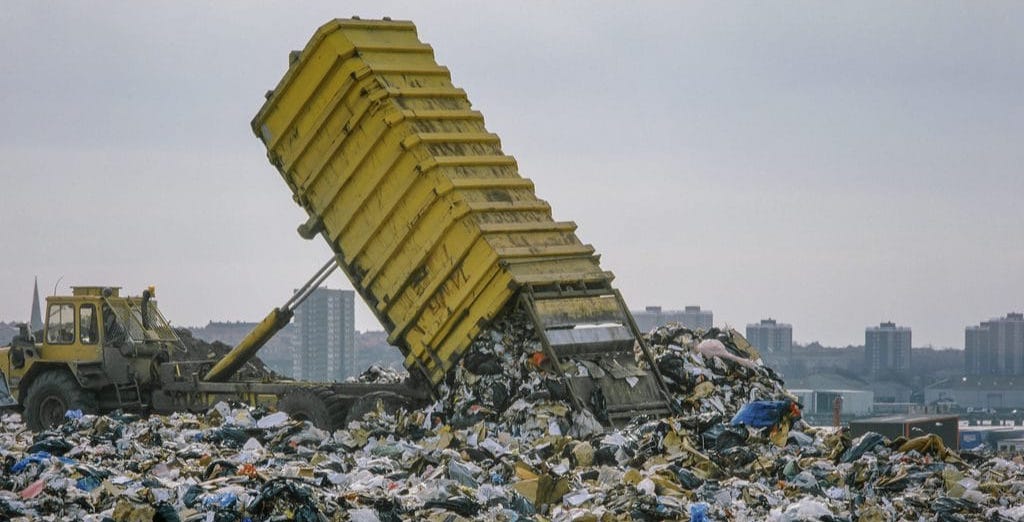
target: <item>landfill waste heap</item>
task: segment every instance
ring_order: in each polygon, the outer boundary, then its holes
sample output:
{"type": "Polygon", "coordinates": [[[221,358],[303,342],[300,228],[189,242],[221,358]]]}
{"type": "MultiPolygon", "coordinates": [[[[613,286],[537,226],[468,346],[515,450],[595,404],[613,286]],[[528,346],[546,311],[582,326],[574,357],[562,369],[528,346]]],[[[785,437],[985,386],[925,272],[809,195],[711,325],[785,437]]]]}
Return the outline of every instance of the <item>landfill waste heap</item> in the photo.
{"type": "MultiPolygon", "coordinates": [[[[267,147],[268,157],[310,218],[298,228],[303,238],[324,237],[333,257],[303,288],[315,288],[338,264],[347,274],[433,397],[414,407],[383,399],[356,402],[332,431],[267,407],[276,403],[285,409],[290,393],[311,393],[308,386],[226,382],[290,316],[296,296],[272,311],[254,332],[226,355],[195,341],[183,359],[221,359],[203,378],[185,382],[171,371],[161,390],[203,405],[220,388],[239,400],[273,398],[259,407],[220,402],[204,413],[138,416],[117,411],[97,417],[72,408],[56,428],[32,433],[16,414],[5,415],[0,433],[0,518],[29,520],[258,522],[270,520],[388,522],[400,520],[597,521],[620,520],[1021,520],[1024,472],[1019,461],[953,453],[934,437],[888,440],[873,432],[852,441],[840,431],[810,427],[800,419],[800,406],[752,346],[734,330],[693,331],[674,325],[656,329],[643,339],[595,249],[580,242],[573,222],[558,222],[476,111],[408,22],[341,20],[326,23],[303,50],[291,55],[288,70],[253,121],[253,131],[267,147]]],[[[362,376],[365,383],[389,383],[401,377],[376,367],[362,376]]]]}
{"type": "MultiPolygon", "coordinates": [[[[204,415],[180,414],[144,418],[120,414],[93,416],[70,410],[60,428],[32,435],[14,413],[3,417],[0,517],[18,520],[241,521],[555,520],[560,521],[650,520],[1024,520],[1024,467],[1020,459],[1008,460],[984,454],[955,454],[935,436],[890,440],[872,432],[852,441],[843,432],[806,426],[783,383],[736,331],[727,330],[692,331],[679,326],[658,327],[648,338],[682,413],[662,419],[639,418],[617,429],[602,430],[592,415],[578,413],[566,400],[527,323],[514,315],[498,320],[481,335],[443,387],[441,398],[424,410],[387,412],[383,406],[331,434],[279,412],[220,404],[204,415]]],[[[376,381],[400,378],[376,367],[364,378],[376,381]]],[[[578,372],[606,371],[598,366],[579,366],[578,372]]]]}

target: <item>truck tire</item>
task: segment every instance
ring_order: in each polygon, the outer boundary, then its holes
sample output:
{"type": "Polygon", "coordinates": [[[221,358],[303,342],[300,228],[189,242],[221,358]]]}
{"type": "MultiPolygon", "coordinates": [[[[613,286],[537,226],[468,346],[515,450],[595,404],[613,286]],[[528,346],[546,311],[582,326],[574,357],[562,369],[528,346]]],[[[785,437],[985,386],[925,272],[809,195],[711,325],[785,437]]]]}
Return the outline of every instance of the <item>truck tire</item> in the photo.
{"type": "Polygon", "coordinates": [[[90,391],[81,388],[78,383],[71,374],[64,370],[50,370],[41,374],[29,385],[25,399],[23,416],[29,428],[34,431],[41,431],[63,423],[65,412],[69,410],[81,410],[85,413],[95,413],[99,407],[95,394],[90,391]]]}
{"type": "Polygon", "coordinates": [[[378,391],[366,395],[355,401],[348,410],[345,422],[347,423],[360,420],[368,413],[376,410],[378,403],[382,406],[383,410],[388,413],[393,413],[401,408],[408,408],[410,405],[410,401],[400,395],[391,392],[383,391],[378,391]]]}
{"type": "Polygon", "coordinates": [[[345,427],[345,421],[351,400],[337,395],[327,388],[318,388],[309,387],[300,388],[287,392],[278,403],[278,409],[299,420],[307,420],[322,429],[330,431],[345,427]]]}

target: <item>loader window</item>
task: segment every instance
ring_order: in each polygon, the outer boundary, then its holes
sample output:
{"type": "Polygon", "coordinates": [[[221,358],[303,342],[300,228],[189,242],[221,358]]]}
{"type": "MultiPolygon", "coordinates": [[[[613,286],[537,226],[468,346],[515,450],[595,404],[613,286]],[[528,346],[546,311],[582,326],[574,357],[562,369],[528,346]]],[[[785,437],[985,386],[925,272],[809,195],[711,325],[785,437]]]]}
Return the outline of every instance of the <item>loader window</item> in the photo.
{"type": "Polygon", "coordinates": [[[91,304],[85,304],[80,307],[79,312],[79,334],[81,343],[86,344],[96,344],[98,339],[97,330],[97,320],[95,312],[95,306],[91,304]]]}
{"type": "Polygon", "coordinates": [[[70,344],[74,343],[75,337],[75,329],[74,306],[71,304],[52,304],[49,308],[46,331],[46,339],[49,344],[70,344]]]}

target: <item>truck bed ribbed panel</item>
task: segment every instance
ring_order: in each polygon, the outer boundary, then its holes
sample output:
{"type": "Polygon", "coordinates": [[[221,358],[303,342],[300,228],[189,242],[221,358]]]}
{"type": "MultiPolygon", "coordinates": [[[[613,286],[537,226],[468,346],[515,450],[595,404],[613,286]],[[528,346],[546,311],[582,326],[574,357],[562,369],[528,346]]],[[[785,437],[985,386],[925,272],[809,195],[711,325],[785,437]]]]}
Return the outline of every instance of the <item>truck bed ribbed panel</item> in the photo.
{"type": "Polygon", "coordinates": [[[431,47],[420,42],[411,22],[334,20],[321,27],[299,55],[253,121],[253,129],[268,149],[268,156],[334,252],[340,255],[346,274],[389,332],[391,342],[403,348],[409,370],[421,369],[436,385],[456,363],[484,324],[499,314],[521,285],[611,281],[611,274],[601,270],[593,249],[576,238],[574,223],[552,221],[549,205],[535,196],[533,182],[520,176],[515,160],[502,151],[499,137],[487,131],[482,115],[473,109],[464,91],[452,85],[448,70],[436,63],[431,47]]]}

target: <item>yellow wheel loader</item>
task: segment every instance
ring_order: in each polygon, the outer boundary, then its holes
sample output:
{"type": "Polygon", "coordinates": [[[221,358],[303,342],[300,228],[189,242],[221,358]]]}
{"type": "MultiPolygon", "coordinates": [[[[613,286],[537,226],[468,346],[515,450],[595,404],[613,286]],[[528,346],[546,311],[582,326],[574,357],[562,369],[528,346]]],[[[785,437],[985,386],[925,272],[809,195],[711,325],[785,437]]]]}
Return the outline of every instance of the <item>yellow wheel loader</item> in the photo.
{"type": "MultiPolygon", "coordinates": [[[[37,431],[60,423],[69,409],[93,414],[118,410],[142,413],[170,413],[178,411],[203,411],[219,401],[229,400],[281,409],[330,429],[346,423],[349,409],[359,401],[382,400],[408,406],[429,398],[429,390],[405,384],[379,384],[305,383],[287,380],[269,382],[213,380],[202,379],[219,361],[180,361],[184,346],[159,310],[152,286],[137,297],[122,296],[118,287],[73,287],[72,295],[47,297],[42,339],[35,339],[25,327],[9,346],[0,348],[0,406],[20,408],[28,427],[37,431]]],[[[258,338],[260,347],[269,338],[266,321],[263,329],[257,328],[240,346],[244,348],[258,338]]],[[[270,314],[274,322],[291,316],[291,307],[285,306],[270,314]]],[[[303,294],[298,294],[289,302],[298,303],[313,288],[306,287],[303,294]]],[[[220,361],[239,361],[233,356],[220,361]]],[[[288,322],[284,319],[274,331],[288,322]]]]}

